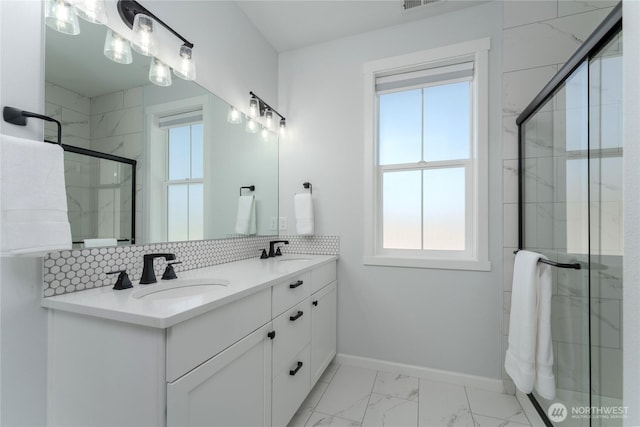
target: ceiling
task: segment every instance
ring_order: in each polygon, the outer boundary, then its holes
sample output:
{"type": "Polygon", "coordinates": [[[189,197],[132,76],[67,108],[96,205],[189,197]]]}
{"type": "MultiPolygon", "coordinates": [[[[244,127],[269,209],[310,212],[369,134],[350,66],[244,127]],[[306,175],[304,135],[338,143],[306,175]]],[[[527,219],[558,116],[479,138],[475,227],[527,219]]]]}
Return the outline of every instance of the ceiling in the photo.
{"type": "Polygon", "coordinates": [[[279,52],[285,51],[370,31],[414,21],[483,3],[488,0],[442,0],[432,4],[404,11],[402,0],[236,0],[238,5],[270,44],[279,52]]]}

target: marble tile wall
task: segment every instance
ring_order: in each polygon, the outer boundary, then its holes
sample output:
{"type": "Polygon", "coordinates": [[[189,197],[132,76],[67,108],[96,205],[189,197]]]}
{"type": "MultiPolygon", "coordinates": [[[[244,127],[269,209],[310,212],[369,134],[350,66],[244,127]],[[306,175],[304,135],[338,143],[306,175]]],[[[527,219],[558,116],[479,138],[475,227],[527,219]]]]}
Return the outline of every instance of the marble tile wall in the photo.
{"type": "MultiPolygon", "coordinates": [[[[611,10],[617,1],[527,0],[503,2],[503,19],[502,112],[503,130],[502,134],[503,154],[503,254],[504,258],[503,327],[503,356],[507,346],[514,255],[513,251],[518,247],[518,194],[517,187],[518,165],[518,137],[515,119],[535,96],[611,10]]],[[[609,330],[600,332],[602,337],[619,329],[619,319],[615,320],[615,303],[605,303],[600,308],[600,314],[608,320],[604,323],[609,330]]],[[[538,237],[537,245],[544,247],[554,244],[554,234],[543,227],[539,230],[535,222],[530,224],[527,233],[538,237]]],[[[553,165],[544,160],[536,159],[524,164],[539,177],[554,177],[553,165]]],[[[558,272],[553,272],[556,276],[554,291],[557,298],[572,298],[569,290],[572,285],[568,281],[558,280],[558,272]]],[[[536,189],[533,193],[542,198],[549,197],[554,182],[535,181],[536,189]]],[[[529,212],[530,217],[550,215],[554,212],[553,199],[547,204],[536,206],[536,212],[529,212]]],[[[556,360],[567,360],[563,352],[568,351],[566,345],[584,345],[576,343],[557,343],[555,350],[556,360]]],[[[516,392],[513,383],[503,369],[504,389],[511,393],[516,392]]],[[[618,284],[615,278],[607,278],[610,284],[605,292],[614,292],[618,284]]],[[[546,131],[542,128],[537,130],[541,137],[546,131]]],[[[540,154],[544,154],[546,148],[543,143],[540,154]]],[[[555,313],[555,316],[565,316],[567,313],[555,313]]],[[[619,336],[619,330],[614,335],[619,336]]],[[[612,341],[617,342],[615,336],[612,341]]]]}

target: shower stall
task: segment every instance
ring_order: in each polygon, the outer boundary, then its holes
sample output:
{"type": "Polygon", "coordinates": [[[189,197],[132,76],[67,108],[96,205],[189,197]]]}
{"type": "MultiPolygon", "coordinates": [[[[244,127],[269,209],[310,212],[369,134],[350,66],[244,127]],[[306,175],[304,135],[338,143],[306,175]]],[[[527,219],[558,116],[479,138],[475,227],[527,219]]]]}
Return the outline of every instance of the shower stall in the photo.
{"type": "Polygon", "coordinates": [[[551,324],[554,353],[554,370],[557,392],[554,400],[545,400],[534,392],[529,397],[547,425],[576,426],[622,426],[624,414],[622,403],[622,310],[623,214],[622,68],[622,12],[619,4],[518,118],[519,138],[519,248],[543,253],[556,264],[552,269],[553,288],[551,324]]]}

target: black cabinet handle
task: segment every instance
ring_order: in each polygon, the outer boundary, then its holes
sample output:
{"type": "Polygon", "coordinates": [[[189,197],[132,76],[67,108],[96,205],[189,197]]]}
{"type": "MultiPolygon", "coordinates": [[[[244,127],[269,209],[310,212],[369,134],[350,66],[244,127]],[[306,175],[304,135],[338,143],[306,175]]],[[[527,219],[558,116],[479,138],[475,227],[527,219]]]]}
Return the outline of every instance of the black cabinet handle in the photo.
{"type": "Polygon", "coordinates": [[[267,335],[272,341],[275,338],[276,334],[276,332],[274,331],[270,331],[267,335]]]}
{"type": "Polygon", "coordinates": [[[297,363],[297,367],[289,372],[289,373],[291,376],[295,376],[299,370],[300,370],[303,365],[303,362],[299,361],[297,363]]]}
{"type": "Polygon", "coordinates": [[[303,316],[303,311],[301,311],[299,310],[296,315],[292,316],[290,316],[290,321],[295,321],[301,317],[303,316]]]}
{"type": "Polygon", "coordinates": [[[313,306],[317,306],[318,304],[318,300],[315,300],[312,302],[313,306]]]}
{"type": "Polygon", "coordinates": [[[303,283],[302,279],[297,281],[289,285],[290,289],[294,289],[302,285],[303,283]]]}

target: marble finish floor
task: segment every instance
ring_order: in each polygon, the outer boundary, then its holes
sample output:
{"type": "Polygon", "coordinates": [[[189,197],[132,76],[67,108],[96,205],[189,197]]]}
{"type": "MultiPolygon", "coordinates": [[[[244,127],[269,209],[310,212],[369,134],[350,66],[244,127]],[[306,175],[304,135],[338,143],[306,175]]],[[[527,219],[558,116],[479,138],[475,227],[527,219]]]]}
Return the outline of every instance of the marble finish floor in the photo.
{"type": "Polygon", "coordinates": [[[287,427],[313,427],[317,426],[346,427],[497,427],[519,427],[531,425],[518,401],[514,396],[468,387],[346,365],[340,365],[333,362],[327,369],[287,427]]]}

